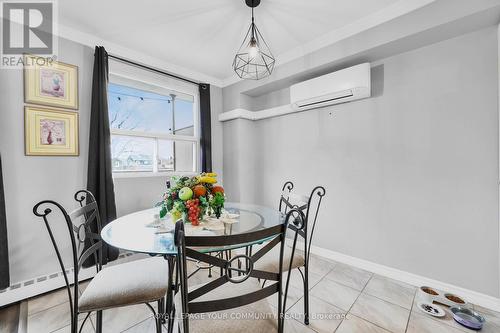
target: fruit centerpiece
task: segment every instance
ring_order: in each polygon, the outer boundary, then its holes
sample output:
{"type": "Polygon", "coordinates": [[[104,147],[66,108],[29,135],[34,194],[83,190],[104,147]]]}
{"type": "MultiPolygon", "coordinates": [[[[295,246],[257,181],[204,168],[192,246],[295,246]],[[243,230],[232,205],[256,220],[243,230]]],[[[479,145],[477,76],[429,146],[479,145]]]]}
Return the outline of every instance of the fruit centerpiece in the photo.
{"type": "Polygon", "coordinates": [[[190,177],[172,177],[172,184],[167,190],[164,195],[161,203],[160,218],[164,217],[170,212],[173,223],[182,218],[187,222],[191,222],[192,225],[198,225],[205,215],[214,215],[219,218],[225,203],[224,189],[220,186],[216,185],[218,176],[214,173],[202,173],[201,175],[190,177]]]}

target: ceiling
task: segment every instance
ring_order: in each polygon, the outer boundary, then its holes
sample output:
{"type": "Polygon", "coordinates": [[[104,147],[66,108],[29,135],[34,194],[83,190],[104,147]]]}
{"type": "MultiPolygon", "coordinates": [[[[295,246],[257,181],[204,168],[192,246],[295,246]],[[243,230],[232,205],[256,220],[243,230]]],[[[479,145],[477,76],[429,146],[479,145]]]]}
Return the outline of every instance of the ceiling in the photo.
{"type": "MultiPolygon", "coordinates": [[[[59,2],[59,23],[63,26],[87,35],[98,36],[105,47],[107,42],[118,45],[213,78],[221,81],[231,79],[235,76],[231,66],[234,54],[239,47],[250,22],[250,9],[245,5],[244,0],[212,0],[208,1],[192,0],[144,0],[140,1],[124,0],[65,0],[59,2]]],[[[304,54],[308,45],[330,33],[349,27],[397,4],[398,0],[262,0],[261,5],[255,10],[256,22],[277,59],[277,64],[293,58],[294,54],[304,54]]]]}

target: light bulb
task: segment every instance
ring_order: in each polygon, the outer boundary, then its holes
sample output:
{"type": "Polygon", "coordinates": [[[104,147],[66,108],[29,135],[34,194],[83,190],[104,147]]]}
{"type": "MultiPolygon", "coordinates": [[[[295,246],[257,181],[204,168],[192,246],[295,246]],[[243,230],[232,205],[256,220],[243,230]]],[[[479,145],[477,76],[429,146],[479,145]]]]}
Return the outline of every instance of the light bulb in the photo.
{"type": "Polygon", "coordinates": [[[259,48],[256,46],[251,46],[249,50],[249,54],[251,58],[255,58],[259,53],[259,48]]]}
{"type": "Polygon", "coordinates": [[[257,43],[255,39],[255,38],[252,37],[251,41],[250,39],[250,47],[248,51],[250,58],[255,58],[260,52],[258,45],[257,47],[257,43]]]}

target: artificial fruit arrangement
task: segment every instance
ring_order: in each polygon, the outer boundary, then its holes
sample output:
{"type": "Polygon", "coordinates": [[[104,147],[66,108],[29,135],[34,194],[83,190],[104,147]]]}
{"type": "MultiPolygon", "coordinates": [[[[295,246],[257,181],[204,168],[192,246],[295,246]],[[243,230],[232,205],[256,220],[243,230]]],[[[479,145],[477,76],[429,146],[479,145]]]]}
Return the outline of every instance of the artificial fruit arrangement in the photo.
{"type": "Polygon", "coordinates": [[[160,218],[165,217],[170,212],[173,223],[182,218],[186,222],[191,222],[192,225],[198,225],[205,215],[210,215],[214,214],[219,219],[225,202],[224,190],[222,186],[215,185],[217,182],[217,174],[213,173],[204,173],[193,177],[172,177],[173,186],[169,186],[163,197],[163,201],[158,204],[161,205],[160,218]]]}

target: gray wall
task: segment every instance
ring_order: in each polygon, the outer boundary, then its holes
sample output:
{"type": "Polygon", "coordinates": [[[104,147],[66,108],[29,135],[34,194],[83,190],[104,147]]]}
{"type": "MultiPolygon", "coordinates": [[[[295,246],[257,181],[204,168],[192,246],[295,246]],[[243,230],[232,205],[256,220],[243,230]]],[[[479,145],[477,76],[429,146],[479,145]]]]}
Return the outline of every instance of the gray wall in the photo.
{"type": "MultiPolygon", "coordinates": [[[[79,125],[80,157],[40,157],[24,155],[24,120],[23,75],[22,70],[0,70],[0,151],[4,168],[4,174],[9,250],[11,279],[11,283],[58,270],[58,266],[53,249],[42,221],[33,215],[32,210],[34,204],[43,199],[52,199],[60,202],[69,209],[75,207],[72,197],[76,190],[85,187],[88,150],[88,132],[90,116],[91,80],[93,61],[93,49],[63,39],[59,40],[59,60],[79,66],[79,125]]],[[[56,233],[62,237],[64,229],[60,228],[56,233]]]]}
{"type": "MultiPolygon", "coordinates": [[[[255,122],[236,120],[224,124],[224,167],[227,194],[243,200],[276,207],[280,187],[285,180],[294,180],[299,192],[305,193],[318,184],[325,185],[327,192],[314,243],[320,247],[450,283],[493,296],[499,296],[498,145],[498,110],[497,37],[496,28],[489,28],[381,60],[373,68],[374,96],[369,99],[255,122]],[[240,159],[242,155],[250,156],[245,162],[240,159]],[[459,255],[453,257],[454,250],[459,250],[459,255]]],[[[286,101],[286,94],[271,93],[267,105],[276,106],[276,96],[286,101]]],[[[257,103],[262,105],[266,98],[261,96],[257,103]]]]}
{"type": "Polygon", "coordinates": [[[218,115],[223,112],[222,107],[223,97],[221,88],[212,85],[210,88],[212,93],[210,94],[211,100],[211,119],[212,141],[212,165],[213,171],[217,173],[219,182],[223,184],[223,125],[218,120],[218,115]]]}
{"type": "MultiPolygon", "coordinates": [[[[79,66],[79,129],[80,157],[37,157],[24,155],[24,118],[23,77],[22,70],[0,70],[0,152],[2,156],[7,216],[11,283],[25,280],[37,276],[53,272],[59,269],[50,241],[42,221],[33,215],[32,208],[39,201],[45,199],[56,200],[69,210],[76,208],[72,199],[74,192],[86,186],[87,163],[93,57],[93,49],[65,39],[59,39],[59,60],[79,66]]],[[[115,190],[118,216],[138,210],[151,207],[161,199],[167,177],[149,177],[145,178],[127,178],[115,179],[115,190]]],[[[213,130],[213,160],[214,170],[222,174],[222,127],[215,114],[212,118],[213,130]]],[[[217,113],[221,112],[222,98],[222,89],[211,86],[212,112],[217,113]]],[[[55,235],[61,239],[67,237],[63,228],[58,228],[55,235]]],[[[65,252],[69,251],[69,243],[65,242],[65,252]]]]}
{"type": "Polygon", "coordinates": [[[140,210],[153,207],[156,203],[160,201],[166,188],[166,182],[170,177],[141,177],[139,178],[115,178],[114,180],[116,204],[117,208],[117,215],[121,216],[140,210]]]}
{"type": "MultiPolygon", "coordinates": [[[[224,139],[223,147],[224,149],[223,155],[224,169],[224,185],[226,194],[229,201],[238,202],[254,203],[256,200],[255,193],[261,191],[260,185],[259,174],[257,173],[255,156],[257,155],[257,140],[255,130],[255,124],[247,120],[239,119],[223,123],[224,139]]],[[[270,169],[273,169],[271,164],[270,169]]]]}

